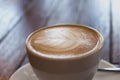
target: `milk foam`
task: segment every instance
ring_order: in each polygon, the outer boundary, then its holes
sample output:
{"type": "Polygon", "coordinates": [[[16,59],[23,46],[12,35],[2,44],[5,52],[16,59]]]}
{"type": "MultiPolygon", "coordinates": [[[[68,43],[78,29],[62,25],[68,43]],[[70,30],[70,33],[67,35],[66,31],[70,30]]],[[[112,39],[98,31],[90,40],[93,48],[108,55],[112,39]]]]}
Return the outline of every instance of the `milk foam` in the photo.
{"type": "Polygon", "coordinates": [[[81,55],[93,49],[96,45],[98,41],[98,37],[95,31],[89,29],[84,27],[68,26],[58,26],[60,27],[45,28],[41,30],[38,31],[32,35],[32,36],[29,40],[29,42],[32,48],[36,51],[41,54],[46,55],[52,56],[52,55],[56,56],[54,55],[61,57],[61,58],[65,56],[71,56],[81,54],[81,55]]]}

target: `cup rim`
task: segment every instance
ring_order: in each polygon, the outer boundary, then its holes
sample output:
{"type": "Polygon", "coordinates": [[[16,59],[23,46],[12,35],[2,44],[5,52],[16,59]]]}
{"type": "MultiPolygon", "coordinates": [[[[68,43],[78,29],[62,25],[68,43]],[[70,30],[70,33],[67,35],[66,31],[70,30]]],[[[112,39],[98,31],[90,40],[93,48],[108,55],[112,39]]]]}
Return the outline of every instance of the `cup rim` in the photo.
{"type": "Polygon", "coordinates": [[[26,49],[28,49],[31,53],[32,54],[35,56],[42,58],[53,60],[67,60],[80,59],[81,57],[81,59],[96,53],[98,51],[102,48],[104,41],[103,37],[100,32],[93,28],[89,26],[78,24],[54,24],[56,25],[45,26],[34,31],[30,34],[29,35],[26,40],[26,49]],[[65,26],[69,26],[70,25],[71,26],[75,26],[84,27],[93,31],[96,32],[97,37],[98,35],[98,39],[97,43],[94,48],[89,51],[84,53],[85,54],[74,56],[75,57],[71,57],[65,58],[67,57],[63,58],[59,58],[57,57],[58,58],[47,57],[45,56],[41,56],[39,53],[41,52],[38,53],[35,49],[34,51],[34,47],[33,49],[29,44],[29,40],[31,37],[33,35],[39,31],[50,27],[51,28],[52,27],[65,26]]]}

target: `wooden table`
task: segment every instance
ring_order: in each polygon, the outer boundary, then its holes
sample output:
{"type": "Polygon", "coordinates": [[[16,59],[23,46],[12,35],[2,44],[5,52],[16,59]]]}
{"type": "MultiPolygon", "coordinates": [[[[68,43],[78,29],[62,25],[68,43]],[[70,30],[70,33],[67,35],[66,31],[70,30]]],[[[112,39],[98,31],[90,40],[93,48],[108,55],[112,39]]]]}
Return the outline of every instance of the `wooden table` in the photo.
{"type": "Polygon", "coordinates": [[[0,80],[8,80],[11,75],[20,67],[26,63],[28,62],[27,55],[26,57],[25,43],[26,37],[33,31],[39,28],[47,25],[60,24],[65,23],[69,23],[82,24],[90,26],[97,29],[97,30],[101,32],[104,37],[105,42],[104,45],[103,50],[102,48],[101,53],[103,53],[103,57],[102,58],[114,64],[119,64],[120,62],[120,12],[120,0],[0,0],[0,80]]]}

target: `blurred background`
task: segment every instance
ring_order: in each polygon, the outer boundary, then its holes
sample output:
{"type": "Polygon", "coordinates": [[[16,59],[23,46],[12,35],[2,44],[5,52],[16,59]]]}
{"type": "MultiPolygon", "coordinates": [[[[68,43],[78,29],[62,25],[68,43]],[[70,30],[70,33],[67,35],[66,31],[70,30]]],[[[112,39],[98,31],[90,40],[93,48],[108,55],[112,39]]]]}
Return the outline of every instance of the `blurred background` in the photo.
{"type": "Polygon", "coordinates": [[[105,40],[103,49],[99,52],[103,53],[102,59],[106,60],[113,64],[118,65],[120,64],[120,0],[0,0],[0,80],[8,80],[11,75],[20,67],[25,64],[29,62],[26,55],[25,44],[26,37],[33,31],[41,27],[49,25],[59,24],[70,23],[87,25],[92,27],[96,29],[101,32],[105,40]]]}

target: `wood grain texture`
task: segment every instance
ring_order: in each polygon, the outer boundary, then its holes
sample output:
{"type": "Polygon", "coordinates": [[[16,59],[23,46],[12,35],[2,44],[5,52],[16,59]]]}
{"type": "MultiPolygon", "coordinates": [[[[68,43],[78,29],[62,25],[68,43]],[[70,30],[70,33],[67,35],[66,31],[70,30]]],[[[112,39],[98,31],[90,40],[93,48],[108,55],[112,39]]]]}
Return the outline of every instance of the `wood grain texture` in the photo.
{"type": "Polygon", "coordinates": [[[112,19],[112,26],[111,24],[112,28],[112,50],[113,50],[111,54],[112,54],[111,58],[112,56],[112,62],[115,63],[119,63],[120,65],[120,30],[119,32],[120,28],[120,0],[112,0],[111,2],[111,6],[112,10],[111,8],[112,12],[112,17],[111,15],[112,19]]]}
{"type": "Polygon", "coordinates": [[[20,67],[21,67],[26,64],[30,62],[29,61],[27,55],[26,55],[20,67]]]}
{"type": "Polygon", "coordinates": [[[103,53],[103,57],[102,58],[109,61],[109,42],[110,44],[109,37],[110,26],[109,28],[110,25],[109,22],[110,17],[109,19],[109,13],[110,11],[109,2],[110,4],[109,0],[85,0],[87,1],[83,0],[83,5],[82,3],[79,7],[79,12],[80,10],[79,15],[79,23],[82,24],[90,26],[98,30],[99,31],[100,31],[104,38],[104,45],[101,51],[99,52],[103,53]]]}
{"type": "Polygon", "coordinates": [[[57,6],[58,8],[53,11],[55,12],[52,12],[52,14],[49,18],[47,25],[59,24],[70,23],[77,23],[78,15],[77,11],[75,10],[77,9],[79,5],[79,1],[77,0],[76,1],[70,0],[61,0],[57,6]]]}
{"type": "MultiPolygon", "coordinates": [[[[19,67],[22,63],[25,57],[25,52],[26,54],[25,47],[25,42],[26,38],[30,33],[36,29],[37,29],[42,26],[46,24],[47,18],[46,11],[43,11],[46,9],[42,9],[45,7],[37,7],[39,6],[37,1],[33,2],[37,4],[38,5],[33,6],[29,11],[24,4],[23,6],[22,4],[24,3],[18,3],[21,4],[21,12],[22,10],[23,12],[27,11],[27,13],[24,13],[24,15],[21,19],[9,33],[4,39],[1,43],[0,46],[0,56],[3,56],[1,57],[0,58],[0,80],[8,80],[9,78],[15,70],[19,68],[19,67]],[[40,10],[43,13],[39,13],[40,10]]],[[[50,4],[48,7],[50,8],[50,4]]],[[[48,11],[49,12],[51,9],[48,11]]]]}
{"type": "Polygon", "coordinates": [[[20,0],[7,0],[5,1],[1,0],[0,3],[0,42],[4,39],[13,27],[15,27],[15,26],[20,20],[23,16],[25,12],[26,13],[33,5],[36,5],[32,2],[29,2],[28,4],[28,0],[23,0],[25,1],[21,0],[21,3],[20,0]],[[26,10],[27,11],[22,12],[24,11],[21,11],[21,9],[24,5],[26,10]]]}
{"type": "Polygon", "coordinates": [[[4,76],[3,79],[3,80],[7,80],[12,73],[17,69],[17,66],[18,68],[24,58],[25,54],[25,40],[26,36],[30,33],[31,29],[33,31],[33,27],[32,29],[28,28],[27,27],[25,24],[26,24],[25,21],[22,20],[22,22],[20,20],[20,24],[17,25],[18,26],[14,28],[4,40],[4,42],[3,40],[0,46],[0,52],[1,50],[0,55],[1,56],[2,56],[0,59],[0,65],[1,63],[0,68],[0,76],[4,75],[2,76],[4,76]],[[24,25],[20,25],[22,24],[24,25]]]}

